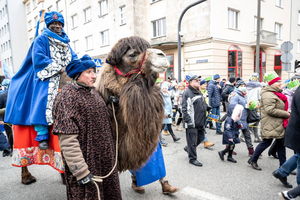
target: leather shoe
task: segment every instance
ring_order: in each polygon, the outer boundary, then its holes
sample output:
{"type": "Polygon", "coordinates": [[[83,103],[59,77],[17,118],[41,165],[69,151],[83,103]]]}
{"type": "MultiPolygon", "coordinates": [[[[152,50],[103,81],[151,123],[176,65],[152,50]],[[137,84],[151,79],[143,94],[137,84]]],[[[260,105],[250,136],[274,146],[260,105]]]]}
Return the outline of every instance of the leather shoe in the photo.
{"type": "Polygon", "coordinates": [[[184,148],[184,151],[188,153],[188,147],[186,145],[184,148]]]}
{"type": "Polygon", "coordinates": [[[221,160],[224,161],[224,157],[225,153],[224,155],[223,151],[219,151],[218,154],[221,160]]]}
{"type": "Polygon", "coordinates": [[[288,188],[292,188],[293,186],[287,182],[287,177],[284,177],[280,175],[277,171],[275,171],[271,174],[276,178],[280,180],[280,181],[284,186],[284,187],[288,188]]]}
{"type": "Polygon", "coordinates": [[[203,165],[202,163],[197,160],[190,160],[190,162],[189,160],[190,164],[200,167],[204,166],[203,165]]]}
{"type": "Polygon", "coordinates": [[[250,165],[251,165],[253,169],[258,170],[262,170],[258,165],[256,162],[251,162],[250,165]]]}
{"type": "Polygon", "coordinates": [[[238,163],[237,162],[234,158],[230,157],[229,158],[228,156],[227,161],[234,163],[238,163]]]}
{"type": "Polygon", "coordinates": [[[176,142],[180,140],[180,139],[182,139],[177,137],[172,140],[175,142],[176,142]]]}
{"type": "Polygon", "coordinates": [[[219,135],[223,135],[223,132],[221,131],[217,131],[216,134],[219,135]]]}

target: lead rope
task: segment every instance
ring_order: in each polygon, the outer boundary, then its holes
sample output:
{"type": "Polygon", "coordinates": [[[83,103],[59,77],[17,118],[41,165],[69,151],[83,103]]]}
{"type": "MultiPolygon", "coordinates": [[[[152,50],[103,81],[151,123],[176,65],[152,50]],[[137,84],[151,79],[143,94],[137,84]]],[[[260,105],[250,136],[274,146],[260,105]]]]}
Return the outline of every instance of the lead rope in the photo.
{"type": "Polygon", "coordinates": [[[98,200],[101,200],[100,191],[98,184],[96,182],[100,183],[104,181],[102,180],[108,177],[112,174],[115,169],[117,165],[118,153],[118,124],[115,113],[114,103],[112,102],[113,115],[116,127],[116,151],[115,162],[113,167],[109,173],[107,175],[103,176],[93,176],[92,180],[95,185],[97,190],[98,200]]]}

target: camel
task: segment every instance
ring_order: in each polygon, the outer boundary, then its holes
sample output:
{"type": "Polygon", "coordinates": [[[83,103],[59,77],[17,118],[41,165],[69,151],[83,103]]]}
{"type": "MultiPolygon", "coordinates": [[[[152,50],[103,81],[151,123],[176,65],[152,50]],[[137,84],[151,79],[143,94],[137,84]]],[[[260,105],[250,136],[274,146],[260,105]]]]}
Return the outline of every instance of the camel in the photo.
{"type": "MultiPolygon", "coordinates": [[[[116,116],[118,124],[119,138],[118,149],[118,170],[121,171],[139,169],[148,159],[156,148],[159,139],[159,135],[162,127],[162,121],[164,117],[163,102],[159,87],[155,85],[156,80],[161,72],[165,71],[169,65],[166,55],[160,50],[150,48],[150,44],[145,40],[139,37],[134,36],[121,39],[116,43],[108,55],[105,63],[107,63],[97,77],[95,85],[96,90],[101,94],[105,101],[109,104],[111,97],[117,97],[119,100],[116,110],[116,116]]],[[[114,121],[111,122],[114,126],[114,121]]]]}

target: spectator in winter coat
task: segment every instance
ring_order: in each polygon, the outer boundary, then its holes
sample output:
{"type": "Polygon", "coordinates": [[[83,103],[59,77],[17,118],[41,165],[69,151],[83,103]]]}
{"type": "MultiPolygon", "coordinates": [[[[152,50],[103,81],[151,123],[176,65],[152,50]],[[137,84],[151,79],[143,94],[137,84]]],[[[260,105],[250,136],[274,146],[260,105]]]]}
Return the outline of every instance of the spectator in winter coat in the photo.
{"type": "MultiPolygon", "coordinates": [[[[261,98],[261,94],[260,96],[262,86],[261,86],[260,82],[258,82],[259,75],[257,73],[253,73],[250,80],[246,85],[247,89],[247,101],[248,103],[253,102],[260,102],[261,98]]],[[[255,137],[254,142],[261,142],[261,140],[258,133],[258,129],[259,121],[257,121],[249,127],[249,130],[253,133],[255,137]]],[[[256,108],[256,110],[252,112],[258,112],[256,108]]]]}
{"type": "MultiPolygon", "coordinates": [[[[299,86],[294,95],[291,108],[291,115],[288,126],[286,130],[285,139],[285,143],[284,141],[285,146],[293,150],[294,150],[295,154],[291,157],[296,161],[297,173],[297,181],[298,187],[294,188],[293,190],[282,192],[281,195],[285,199],[293,199],[300,195],[300,172],[299,174],[300,168],[300,131],[299,133],[300,127],[300,90],[299,86]]],[[[290,159],[289,159],[277,170],[275,175],[279,175],[279,179],[285,178],[286,180],[287,173],[282,169],[287,169],[292,168],[295,162],[290,159]],[[291,160],[293,162],[288,162],[291,160]]]]}
{"type": "Polygon", "coordinates": [[[235,163],[238,162],[232,157],[234,148],[235,148],[235,144],[240,143],[239,137],[239,129],[242,128],[242,123],[240,120],[242,116],[243,110],[245,109],[242,105],[238,104],[234,104],[237,102],[231,102],[228,107],[227,112],[227,116],[224,127],[223,141],[222,143],[227,146],[226,147],[223,151],[218,152],[219,156],[222,161],[224,161],[224,157],[227,152],[228,154],[227,161],[235,163]]]}
{"type": "Polygon", "coordinates": [[[184,122],[184,126],[186,129],[186,133],[187,145],[184,149],[188,154],[190,164],[201,167],[202,163],[197,160],[197,155],[196,148],[204,139],[205,130],[206,114],[208,107],[206,103],[204,98],[199,89],[200,84],[199,83],[199,76],[195,75],[189,78],[189,85],[183,95],[182,106],[183,118],[184,122]]]}
{"type": "Polygon", "coordinates": [[[252,157],[248,161],[252,168],[257,170],[261,170],[257,163],[257,161],[262,152],[271,145],[273,139],[277,139],[277,143],[276,147],[279,159],[281,166],[286,160],[286,153],[284,145],[284,139],[285,129],[288,124],[288,119],[290,115],[288,111],[288,106],[287,97],[283,94],[281,89],[282,85],[280,77],[274,72],[270,73],[265,73],[264,80],[268,82],[268,86],[263,88],[261,94],[261,133],[263,141],[258,144],[252,157]]]}
{"type": "MultiPolygon", "coordinates": [[[[163,119],[163,123],[162,130],[165,127],[167,127],[167,129],[171,135],[173,139],[174,143],[175,142],[181,139],[177,137],[176,137],[172,129],[172,105],[170,93],[168,90],[169,89],[165,86],[162,86],[161,90],[163,99],[164,101],[164,108],[165,118],[163,119]]],[[[165,142],[161,144],[164,145],[165,143],[165,142]]]]}
{"type": "MultiPolygon", "coordinates": [[[[278,169],[273,172],[273,176],[281,181],[285,187],[289,188],[293,187],[287,181],[287,177],[290,173],[298,167],[299,168],[300,166],[297,166],[298,160],[300,161],[300,159],[299,155],[295,149],[295,144],[293,147],[291,144],[291,140],[289,135],[293,135],[294,133],[294,125],[300,122],[298,119],[299,119],[300,112],[298,112],[297,107],[299,100],[300,94],[300,90],[298,90],[299,82],[298,80],[293,80],[295,81],[291,81],[287,84],[287,88],[289,92],[285,91],[285,95],[286,94],[292,95],[291,96],[287,98],[292,101],[290,106],[289,104],[289,111],[291,111],[291,117],[289,121],[289,124],[286,131],[285,140],[285,145],[293,149],[296,153],[291,157],[282,165],[278,169]],[[295,102],[291,100],[295,98],[295,102]]],[[[297,176],[297,183],[299,186],[300,182],[300,173],[298,173],[297,176]]],[[[299,138],[298,140],[294,140],[298,143],[299,143],[299,138]]],[[[295,195],[290,195],[293,196],[295,195]]]]}
{"type": "MultiPolygon", "coordinates": [[[[209,105],[212,108],[211,113],[218,116],[219,119],[220,117],[220,113],[221,95],[221,88],[219,84],[220,80],[220,76],[221,75],[217,74],[213,76],[213,81],[210,82],[208,86],[209,105]]],[[[217,122],[216,123],[216,134],[223,134],[221,130],[221,123],[217,122]]]]}
{"type": "Polygon", "coordinates": [[[228,100],[228,98],[232,91],[233,92],[235,89],[235,77],[230,77],[229,79],[229,83],[228,81],[225,86],[222,90],[221,97],[222,95],[222,99],[225,103],[226,111],[227,109],[227,107],[229,103],[228,100]]]}
{"type": "Polygon", "coordinates": [[[242,128],[241,128],[243,136],[244,136],[246,145],[247,145],[249,157],[250,155],[251,157],[254,151],[252,142],[247,121],[247,114],[248,114],[246,109],[247,103],[246,95],[247,93],[246,85],[244,81],[241,80],[236,83],[237,90],[236,88],[235,92],[235,96],[234,94],[229,100],[230,104],[234,104],[234,105],[238,104],[242,105],[244,109],[240,120],[242,124],[242,128]]]}
{"type": "MultiPolygon", "coordinates": [[[[206,80],[201,80],[200,83],[200,91],[202,94],[204,98],[206,103],[208,104],[208,94],[206,88],[207,88],[207,84],[206,80]]],[[[208,141],[207,137],[205,135],[204,141],[203,139],[204,148],[210,149],[213,145],[214,147],[214,143],[208,141]]],[[[207,117],[206,120],[207,122],[207,117]]]]}

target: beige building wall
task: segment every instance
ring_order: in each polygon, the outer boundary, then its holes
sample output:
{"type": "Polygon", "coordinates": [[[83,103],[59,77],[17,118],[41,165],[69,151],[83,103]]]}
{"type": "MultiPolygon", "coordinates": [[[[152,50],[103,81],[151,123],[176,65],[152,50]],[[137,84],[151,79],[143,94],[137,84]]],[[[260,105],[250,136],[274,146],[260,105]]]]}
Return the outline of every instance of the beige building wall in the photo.
{"type": "MultiPolygon", "coordinates": [[[[63,14],[66,22],[65,29],[71,40],[71,46],[75,48],[74,41],[78,41],[76,45],[76,51],[80,56],[87,53],[94,57],[105,59],[105,57],[114,44],[121,38],[133,35],[141,36],[147,40],[156,48],[160,48],[168,55],[172,55],[174,59],[174,76],[178,77],[177,26],[179,17],[184,8],[196,1],[192,0],[158,0],[154,2],[151,0],[108,0],[108,15],[100,16],[100,12],[99,1],[89,0],[84,1],[74,0],[60,0],[60,10],[63,14]],[[161,18],[166,18],[166,34],[158,37],[153,37],[153,26],[152,22],[161,18]],[[100,42],[100,31],[109,30],[109,44],[101,46],[100,42]],[[91,13],[92,17],[91,22],[85,23],[83,10],[88,7],[91,7],[91,13]],[[120,6],[125,6],[125,13],[126,24],[120,25],[120,6]],[[86,50],[86,44],[85,37],[92,35],[93,48],[86,50]],[[78,17],[78,27],[72,28],[72,16],[77,13],[78,17]]],[[[209,76],[218,73],[224,77],[228,77],[228,49],[233,45],[237,45],[242,51],[242,72],[243,78],[248,79],[254,70],[254,58],[256,35],[255,18],[257,10],[257,1],[241,0],[232,0],[228,1],[214,0],[210,0],[193,7],[187,11],[183,18],[181,30],[182,40],[182,77],[189,73],[197,73],[205,76],[209,76]],[[232,9],[238,11],[238,29],[233,29],[228,28],[228,9],[232,9]]],[[[274,35],[275,27],[275,22],[282,24],[281,39],[277,40],[272,40],[267,43],[263,39],[261,47],[266,54],[266,69],[269,71],[274,69],[274,56],[279,50],[282,43],[291,39],[290,30],[295,30],[291,25],[290,16],[292,3],[297,6],[300,3],[282,0],[282,5],[279,7],[275,5],[275,1],[263,0],[261,6],[262,11],[261,16],[263,19],[262,30],[274,35]]],[[[57,1],[47,0],[41,1],[37,8],[27,12],[27,22],[34,19],[40,9],[51,10],[57,10],[57,1]]],[[[28,27],[29,39],[32,39],[34,32],[33,26],[30,31],[28,27]]],[[[35,0],[24,0],[25,8],[27,3],[31,3],[35,0]]],[[[284,78],[288,76],[286,72],[281,72],[284,78]]],[[[296,7],[292,12],[296,12],[296,7]]]]}

